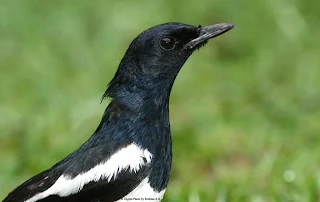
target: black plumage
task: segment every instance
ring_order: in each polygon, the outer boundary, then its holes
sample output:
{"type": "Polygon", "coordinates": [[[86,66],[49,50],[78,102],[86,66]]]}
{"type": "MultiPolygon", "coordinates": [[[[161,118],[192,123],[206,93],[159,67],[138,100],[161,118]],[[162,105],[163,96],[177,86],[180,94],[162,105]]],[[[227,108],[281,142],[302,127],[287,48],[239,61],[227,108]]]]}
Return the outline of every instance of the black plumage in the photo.
{"type": "Polygon", "coordinates": [[[172,86],[179,71],[192,52],[201,47],[211,38],[221,34],[234,27],[230,24],[219,24],[205,27],[188,25],[180,23],[167,23],[150,28],[143,32],[131,43],[122,60],[115,75],[103,96],[112,100],[106,109],[100,124],[92,136],[78,149],[52,167],[28,180],[11,192],[3,202],[20,202],[24,201],[31,202],[37,201],[46,202],[74,202],[78,201],[95,202],[107,202],[116,201],[126,196],[142,184],[143,180],[148,178],[147,183],[155,193],[164,192],[169,180],[172,157],[171,136],[169,118],[169,98],[172,86]],[[126,167],[108,164],[109,167],[116,166],[115,170],[102,174],[105,170],[91,170],[101,164],[109,162],[118,151],[125,151],[130,145],[134,145],[133,149],[140,148],[142,153],[141,162],[137,163],[138,169],[134,171],[126,167]],[[64,190],[60,190],[58,185],[63,185],[63,182],[73,182],[74,189],[68,187],[64,190]],[[115,172],[114,176],[109,173],[115,172]],[[100,172],[101,176],[96,177],[100,172]]]}

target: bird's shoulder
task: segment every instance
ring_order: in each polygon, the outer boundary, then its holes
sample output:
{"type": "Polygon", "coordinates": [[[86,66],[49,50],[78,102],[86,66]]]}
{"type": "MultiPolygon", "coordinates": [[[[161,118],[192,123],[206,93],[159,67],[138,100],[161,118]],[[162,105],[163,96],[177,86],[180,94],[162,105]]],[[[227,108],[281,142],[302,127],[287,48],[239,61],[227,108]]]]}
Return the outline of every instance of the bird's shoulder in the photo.
{"type": "Polygon", "coordinates": [[[3,202],[18,202],[23,201],[27,202],[46,201],[77,201],[86,197],[86,201],[114,201],[126,195],[136,187],[148,176],[152,154],[146,149],[142,148],[133,142],[129,141],[122,142],[120,141],[110,141],[104,143],[102,142],[94,146],[90,145],[90,142],[85,143],[84,145],[51,168],[40,173],[30,179],[11,192],[3,202]],[[96,198],[89,198],[94,195],[96,198]]]}

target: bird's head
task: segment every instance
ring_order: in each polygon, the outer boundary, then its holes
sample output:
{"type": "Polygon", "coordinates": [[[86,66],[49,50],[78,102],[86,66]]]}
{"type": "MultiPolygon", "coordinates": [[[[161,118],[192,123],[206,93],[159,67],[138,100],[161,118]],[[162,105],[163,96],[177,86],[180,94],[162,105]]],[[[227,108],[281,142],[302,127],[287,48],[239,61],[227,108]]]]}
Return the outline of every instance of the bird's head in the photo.
{"type": "Polygon", "coordinates": [[[208,42],[209,39],[219,35],[229,30],[235,26],[231,24],[218,24],[210,26],[195,26],[178,23],[167,23],[165,24],[157,25],[143,32],[134,39],[129,48],[126,54],[127,57],[130,56],[132,61],[134,61],[140,69],[141,73],[148,77],[170,77],[178,72],[184,63],[194,50],[198,49],[208,42]]]}
{"type": "Polygon", "coordinates": [[[208,42],[208,40],[226,32],[234,27],[234,25],[225,23],[206,26],[195,26],[179,23],[167,23],[155,26],[144,31],[133,40],[125,54],[120,64],[117,72],[114,78],[109,85],[109,88],[105,95],[112,97],[112,88],[126,83],[131,86],[155,89],[158,86],[164,87],[168,86],[170,90],[176,76],[183,65],[193,51],[198,49],[208,42]]]}

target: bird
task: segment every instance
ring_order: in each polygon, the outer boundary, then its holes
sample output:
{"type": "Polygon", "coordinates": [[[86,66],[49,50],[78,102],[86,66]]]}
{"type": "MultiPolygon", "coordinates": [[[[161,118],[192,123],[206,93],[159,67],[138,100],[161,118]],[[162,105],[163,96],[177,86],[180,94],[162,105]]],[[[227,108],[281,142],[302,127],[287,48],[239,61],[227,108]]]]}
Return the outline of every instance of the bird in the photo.
{"type": "Polygon", "coordinates": [[[211,39],[232,29],[235,25],[228,23],[222,23],[206,26],[197,26],[174,22],[170,22],[151,27],[138,35],[130,44],[123,57],[113,78],[108,85],[101,101],[107,98],[111,100],[105,110],[100,123],[90,138],[77,149],[50,168],[32,177],[10,192],[2,202],[117,202],[135,200],[158,202],[162,200],[169,181],[172,162],[172,145],[169,115],[169,98],[174,81],[180,70],[191,54],[205,45],[211,39]]]}

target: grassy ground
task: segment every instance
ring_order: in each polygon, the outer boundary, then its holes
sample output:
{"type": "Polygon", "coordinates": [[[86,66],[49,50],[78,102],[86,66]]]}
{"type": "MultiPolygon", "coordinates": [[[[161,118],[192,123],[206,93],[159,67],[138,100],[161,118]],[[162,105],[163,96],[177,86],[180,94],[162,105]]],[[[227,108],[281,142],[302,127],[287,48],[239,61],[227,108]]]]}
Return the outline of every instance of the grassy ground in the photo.
{"type": "Polygon", "coordinates": [[[73,1],[1,0],[0,6],[0,199],[3,199],[10,190],[31,176],[49,167],[82,144],[96,128],[107,102],[99,103],[101,97],[129,43],[138,33],[156,24],[171,21],[206,25],[221,22],[229,22],[238,25],[235,29],[213,40],[190,58],[177,78],[172,93],[170,106],[174,156],[172,175],[164,201],[169,202],[228,202],[238,201],[267,202],[320,201],[320,52],[319,1],[286,0],[202,1],[185,0],[175,1],[119,1],[85,0],[73,1]]]}

